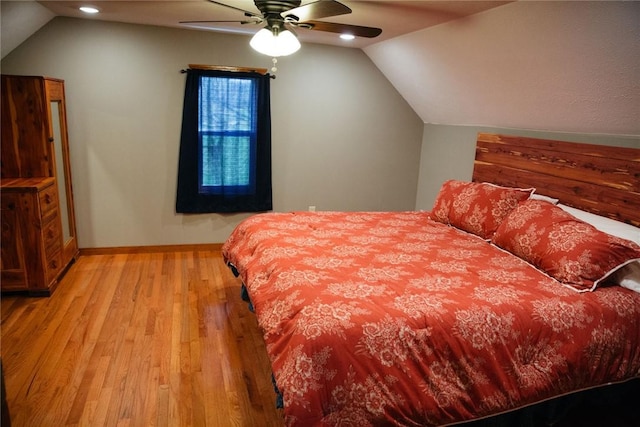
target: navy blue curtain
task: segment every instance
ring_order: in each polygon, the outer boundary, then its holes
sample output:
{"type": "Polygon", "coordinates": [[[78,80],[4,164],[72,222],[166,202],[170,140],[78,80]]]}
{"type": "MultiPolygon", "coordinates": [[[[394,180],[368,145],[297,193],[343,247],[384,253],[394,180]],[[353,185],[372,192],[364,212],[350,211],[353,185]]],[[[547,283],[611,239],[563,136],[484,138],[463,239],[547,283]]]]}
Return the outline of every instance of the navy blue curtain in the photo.
{"type": "MultiPolygon", "coordinates": [[[[210,213],[259,212],[272,210],[271,151],[270,89],[270,76],[256,73],[233,72],[188,69],[186,80],[179,159],[176,213],[210,213]],[[229,101],[229,109],[239,116],[254,117],[252,132],[241,130],[218,132],[221,126],[208,123],[219,122],[224,111],[212,106],[216,104],[215,94],[210,92],[207,80],[211,77],[234,79],[230,83],[251,80],[253,102],[246,103],[246,108],[238,112],[234,100],[229,101]],[[251,147],[241,146],[239,150],[247,154],[247,158],[243,157],[232,158],[239,147],[233,147],[236,138],[251,147]],[[203,166],[207,171],[214,163],[215,178],[203,173],[203,166]],[[233,177],[235,171],[249,173],[244,177],[233,177]],[[246,185],[239,185],[237,181],[246,180],[246,185]],[[237,166],[238,159],[247,165],[237,166]]],[[[246,84],[239,85],[246,88],[246,84]]]]}

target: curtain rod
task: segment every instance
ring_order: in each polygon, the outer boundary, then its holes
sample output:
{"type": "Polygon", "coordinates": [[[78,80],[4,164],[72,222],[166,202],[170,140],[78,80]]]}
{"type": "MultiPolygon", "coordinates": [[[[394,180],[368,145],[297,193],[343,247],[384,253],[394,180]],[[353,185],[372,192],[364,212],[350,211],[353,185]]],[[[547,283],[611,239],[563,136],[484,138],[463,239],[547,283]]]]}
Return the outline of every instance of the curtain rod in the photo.
{"type": "Polygon", "coordinates": [[[188,69],[183,69],[179,72],[186,73],[189,69],[206,70],[222,71],[235,72],[253,72],[258,73],[262,75],[267,75],[271,78],[275,79],[275,75],[268,75],[268,68],[253,68],[249,67],[227,66],[210,65],[196,64],[188,64],[188,69]]]}

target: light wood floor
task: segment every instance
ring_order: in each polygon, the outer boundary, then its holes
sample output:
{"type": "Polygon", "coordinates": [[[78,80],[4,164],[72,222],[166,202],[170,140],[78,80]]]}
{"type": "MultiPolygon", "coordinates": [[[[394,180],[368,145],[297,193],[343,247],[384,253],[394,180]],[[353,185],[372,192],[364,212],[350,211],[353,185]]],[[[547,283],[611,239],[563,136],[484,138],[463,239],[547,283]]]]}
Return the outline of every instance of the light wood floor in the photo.
{"type": "Polygon", "coordinates": [[[225,266],[218,251],[185,251],[177,252],[81,256],[67,273],[52,296],[48,298],[3,296],[1,303],[1,349],[9,409],[14,426],[283,426],[281,415],[276,408],[267,356],[254,316],[240,298],[240,284],[225,266]]]}

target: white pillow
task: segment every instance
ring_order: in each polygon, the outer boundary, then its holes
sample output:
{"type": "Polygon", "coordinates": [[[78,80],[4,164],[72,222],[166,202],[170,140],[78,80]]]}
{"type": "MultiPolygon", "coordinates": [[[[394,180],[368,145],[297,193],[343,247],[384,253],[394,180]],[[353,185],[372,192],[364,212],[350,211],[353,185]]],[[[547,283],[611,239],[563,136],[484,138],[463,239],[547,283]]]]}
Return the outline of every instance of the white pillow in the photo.
{"type": "Polygon", "coordinates": [[[636,260],[627,264],[612,274],[611,277],[612,282],[617,284],[621,286],[632,290],[636,292],[640,293],[640,260],[636,260]]]}
{"type": "Polygon", "coordinates": [[[640,245],[640,228],[618,221],[568,206],[562,204],[558,204],[559,207],[579,219],[592,225],[599,230],[612,235],[628,240],[632,241],[640,245]]]}

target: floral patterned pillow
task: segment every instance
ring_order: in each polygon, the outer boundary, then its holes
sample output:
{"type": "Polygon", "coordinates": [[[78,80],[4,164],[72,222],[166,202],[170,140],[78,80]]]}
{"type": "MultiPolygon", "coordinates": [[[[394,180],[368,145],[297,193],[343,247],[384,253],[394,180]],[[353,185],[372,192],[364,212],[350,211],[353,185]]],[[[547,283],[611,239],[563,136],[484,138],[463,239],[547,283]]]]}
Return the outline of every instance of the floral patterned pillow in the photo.
{"type": "Polygon", "coordinates": [[[618,269],[640,257],[640,246],[630,241],[604,233],[548,202],[537,200],[526,200],[510,213],[498,228],[492,239],[493,243],[527,261],[561,282],[579,291],[593,291],[599,282],[618,269]]]}
{"type": "Polygon", "coordinates": [[[431,218],[439,222],[451,225],[462,230],[475,234],[485,239],[490,239],[504,218],[517,206],[519,202],[528,199],[534,189],[527,190],[497,186],[492,184],[449,180],[443,184],[437,197],[431,213],[431,218]]]}

